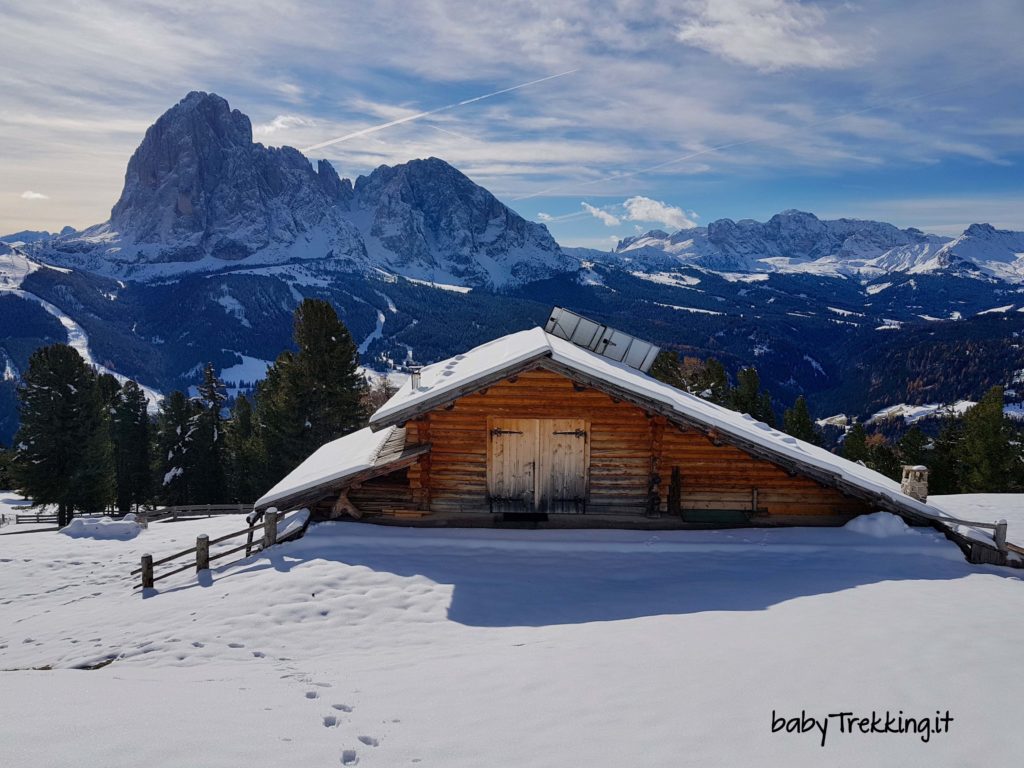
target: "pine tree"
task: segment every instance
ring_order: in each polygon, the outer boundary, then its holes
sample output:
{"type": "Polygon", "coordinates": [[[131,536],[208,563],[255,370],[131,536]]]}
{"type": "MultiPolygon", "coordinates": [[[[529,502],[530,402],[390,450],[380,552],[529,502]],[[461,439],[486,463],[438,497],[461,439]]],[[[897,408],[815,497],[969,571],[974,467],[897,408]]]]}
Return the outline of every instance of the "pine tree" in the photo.
{"type": "Polygon", "coordinates": [[[843,442],[843,449],[842,451],[844,458],[854,462],[862,462],[866,465],[870,458],[866,438],[866,434],[863,425],[859,423],[855,423],[848,431],[843,442]]]}
{"type": "Polygon", "coordinates": [[[909,465],[929,465],[932,459],[928,446],[928,438],[918,426],[914,424],[899,440],[899,454],[902,464],[909,465]]]}
{"type": "Polygon", "coordinates": [[[168,505],[183,505],[191,503],[192,455],[190,450],[193,442],[193,406],[185,394],[179,391],[173,391],[162,401],[158,422],[156,449],[157,493],[159,500],[168,505]]]}
{"type": "Polygon", "coordinates": [[[280,355],[257,390],[257,417],[258,431],[266,459],[266,483],[273,484],[323,444],[362,427],[366,417],[363,406],[366,384],[358,370],[358,353],[350,334],[327,301],[306,298],[295,311],[294,334],[297,352],[285,352],[280,355]]]}
{"type": "Polygon", "coordinates": [[[704,363],[702,375],[695,381],[698,394],[711,402],[721,405],[725,405],[729,395],[729,388],[728,379],[723,364],[713,357],[708,357],[704,363]]]}
{"type": "Polygon", "coordinates": [[[293,384],[294,353],[286,351],[279,355],[274,364],[268,369],[266,377],[256,386],[256,434],[264,461],[262,465],[263,474],[260,478],[260,486],[265,490],[272,486],[294,468],[305,457],[303,453],[304,417],[298,399],[301,394],[293,384]]]}
{"type": "Polygon", "coordinates": [[[964,492],[1004,492],[1010,490],[1014,472],[1018,461],[1012,444],[1008,421],[1003,411],[1003,388],[994,386],[963,417],[964,428],[963,457],[965,468],[962,485],[964,492]]]}
{"type": "Polygon", "coordinates": [[[692,393],[718,404],[725,404],[729,390],[727,377],[724,368],[720,362],[711,356],[703,361],[693,357],[686,357],[681,360],[676,353],[661,349],[649,371],[651,376],[678,389],[692,393]]]}
{"type": "Polygon", "coordinates": [[[38,349],[32,355],[19,393],[21,425],[15,438],[15,453],[10,467],[18,490],[33,500],[34,505],[56,504],[58,510],[58,524],[63,527],[69,523],[75,511],[101,511],[113,498],[113,472],[108,421],[96,375],[73,348],[62,343],[38,349]]]}
{"type": "Polygon", "coordinates": [[[797,399],[793,407],[784,412],[784,431],[788,434],[799,439],[816,445],[820,445],[820,436],[814,422],[811,417],[805,398],[801,395],[797,399]]]}
{"type": "Polygon", "coordinates": [[[962,492],[962,487],[965,470],[964,461],[964,433],[963,422],[959,419],[953,419],[944,427],[936,438],[928,466],[930,470],[929,477],[930,494],[954,494],[962,492]]]}
{"type": "Polygon", "coordinates": [[[111,430],[114,457],[116,484],[116,503],[120,512],[128,512],[131,507],[148,501],[152,492],[152,480],[150,472],[150,422],[148,412],[148,404],[145,394],[136,382],[129,380],[120,389],[112,407],[111,430]]]}
{"type": "Polygon", "coordinates": [[[767,392],[761,392],[759,376],[755,367],[747,367],[740,370],[737,375],[737,386],[730,391],[729,402],[731,408],[740,412],[748,414],[770,426],[775,426],[775,416],[770,397],[767,392]]]}
{"type": "Polygon", "coordinates": [[[224,433],[221,413],[226,397],[223,383],[219,379],[212,364],[208,363],[204,369],[203,380],[198,389],[198,397],[193,400],[191,423],[192,444],[190,448],[192,454],[190,458],[191,475],[189,484],[192,503],[206,504],[224,502],[227,496],[223,442],[224,433]]]}
{"type": "Polygon", "coordinates": [[[326,301],[306,298],[295,311],[294,337],[298,350],[295,360],[296,382],[307,417],[304,441],[310,452],[324,443],[361,428],[365,423],[366,415],[362,407],[362,400],[367,384],[358,369],[359,364],[357,348],[348,330],[338,318],[332,306],[326,301]]]}
{"type": "Polygon", "coordinates": [[[759,409],[760,385],[759,375],[754,367],[747,367],[739,370],[737,374],[737,385],[730,393],[730,404],[735,410],[752,415],[759,409]]]}
{"type": "Polygon", "coordinates": [[[249,401],[244,395],[240,395],[235,401],[230,420],[225,425],[225,440],[228,494],[233,502],[253,502],[267,489],[260,483],[263,476],[263,459],[256,433],[252,407],[249,401]]]}
{"type": "Polygon", "coordinates": [[[689,391],[689,383],[684,376],[683,369],[678,354],[662,348],[655,358],[648,372],[650,376],[680,390],[689,391]]]}
{"type": "Polygon", "coordinates": [[[900,479],[902,472],[900,460],[896,452],[882,434],[875,433],[865,439],[868,455],[867,466],[872,469],[893,479],[900,479]]]}
{"type": "Polygon", "coordinates": [[[10,488],[14,487],[14,481],[10,469],[11,462],[13,458],[14,453],[11,449],[0,448],[0,488],[10,488]]]}

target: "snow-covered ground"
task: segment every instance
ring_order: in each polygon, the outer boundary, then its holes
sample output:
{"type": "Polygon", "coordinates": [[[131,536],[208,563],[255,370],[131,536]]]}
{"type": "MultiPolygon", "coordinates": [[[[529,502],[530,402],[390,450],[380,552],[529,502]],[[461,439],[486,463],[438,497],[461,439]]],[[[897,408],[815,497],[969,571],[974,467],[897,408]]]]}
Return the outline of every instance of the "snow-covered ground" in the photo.
{"type": "Polygon", "coordinates": [[[1024,494],[997,494],[975,493],[977,494],[935,495],[929,497],[929,502],[955,517],[978,522],[996,523],[1003,519],[1007,520],[1007,540],[1024,547],[1024,494]]]}
{"type": "MultiPolygon", "coordinates": [[[[667,532],[401,529],[342,522],[313,526],[304,539],[199,578],[189,572],[158,582],[159,591],[145,598],[132,590],[128,574],[144,551],[158,556],[192,545],[199,532],[214,536],[240,527],[240,518],[154,524],[131,540],[72,539],[54,532],[0,537],[0,670],[0,762],[6,766],[316,766],[497,766],[974,765],[983,754],[1010,759],[1024,748],[1024,732],[1019,727],[1024,589],[1020,571],[967,565],[958,549],[933,532],[880,524],[860,528],[667,532]],[[843,734],[831,720],[823,749],[820,733],[772,733],[772,717],[888,710],[919,718],[950,710],[951,728],[923,743],[916,734],[843,734]],[[114,659],[98,670],[80,668],[114,659]]],[[[1005,515],[1001,500],[986,499],[993,514],[1005,515]]]]}

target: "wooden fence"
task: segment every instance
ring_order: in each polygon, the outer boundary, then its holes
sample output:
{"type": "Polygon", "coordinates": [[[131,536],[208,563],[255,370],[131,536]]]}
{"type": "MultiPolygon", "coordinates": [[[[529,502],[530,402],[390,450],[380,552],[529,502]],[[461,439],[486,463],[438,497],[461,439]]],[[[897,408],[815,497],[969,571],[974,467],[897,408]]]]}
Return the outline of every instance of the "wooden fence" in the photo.
{"type": "MultiPolygon", "coordinates": [[[[209,569],[211,562],[244,551],[246,557],[263,550],[278,543],[278,532],[279,512],[267,511],[262,522],[213,539],[204,534],[197,537],[195,546],[156,560],[149,554],[142,554],[140,568],[133,570],[131,576],[141,575],[141,583],[134,586],[145,589],[154,587],[155,582],[190,569],[194,567],[196,572],[209,569]],[[246,537],[245,543],[211,555],[209,547],[242,536],[246,537]],[[155,568],[180,559],[193,554],[195,558],[174,569],[155,576],[155,568]],[[254,536],[258,531],[260,535],[259,540],[254,540],[254,536]]],[[[298,532],[289,533],[288,538],[297,538],[305,530],[301,527],[298,532]]]]}
{"type": "Polygon", "coordinates": [[[144,513],[148,522],[167,520],[176,520],[180,518],[205,517],[233,514],[247,514],[253,510],[253,504],[248,503],[232,504],[179,505],[167,507],[144,513]]]}
{"type": "Polygon", "coordinates": [[[51,524],[56,525],[58,521],[57,513],[53,512],[48,512],[40,511],[40,512],[20,514],[22,513],[16,513],[14,523],[19,524],[33,523],[40,524],[51,524]]]}

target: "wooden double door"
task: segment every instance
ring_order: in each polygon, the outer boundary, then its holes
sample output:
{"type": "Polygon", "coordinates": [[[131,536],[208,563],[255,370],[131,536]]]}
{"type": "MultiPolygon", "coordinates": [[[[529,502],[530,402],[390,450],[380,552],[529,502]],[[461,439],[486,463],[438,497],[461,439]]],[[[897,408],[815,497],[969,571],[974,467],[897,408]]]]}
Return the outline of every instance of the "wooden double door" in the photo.
{"type": "Polygon", "coordinates": [[[488,454],[487,458],[488,492],[492,508],[496,511],[526,511],[585,514],[590,460],[589,424],[585,420],[572,418],[544,419],[489,418],[488,423],[488,454]]]}

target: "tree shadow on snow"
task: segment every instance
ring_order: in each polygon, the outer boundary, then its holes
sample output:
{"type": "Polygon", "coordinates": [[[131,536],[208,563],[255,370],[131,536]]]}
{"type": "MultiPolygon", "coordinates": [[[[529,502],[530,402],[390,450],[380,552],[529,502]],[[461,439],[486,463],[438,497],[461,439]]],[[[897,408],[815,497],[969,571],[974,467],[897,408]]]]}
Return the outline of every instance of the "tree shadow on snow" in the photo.
{"type": "Polygon", "coordinates": [[[238,571],[215,576],[215,580],[267,569],[285,572],[303,564],[333,562],[403,577],[421,576],[452,588],[448,619],[466,625],[486,627],[558,625],[710,611],[757,611],[796,598],[831,593],[886,581],[923,580],[951,580],[984,573],[1020,580],[1022,574],[1005,568],[974,566],[965,562],[954,545],[927,531],[925,541],[858,541],[861,537],[836,531],[824,535],[847,536],[847,547],[839,537],[827,546],[810,546],[794,552],[783,532],[772,532],[763,546],[663,550],[659,547],[574,546],[572,539],[540,540],[538,548],[490,546],[478,539],[444,541],[445,534],[422,529],[422,546],[416,542],[417,532],[404,531],[400,540],[393,530],[381,537],[354,536],[348,542],[327,524],[313,527],[304,539],[269,552],[238,571]]]}

